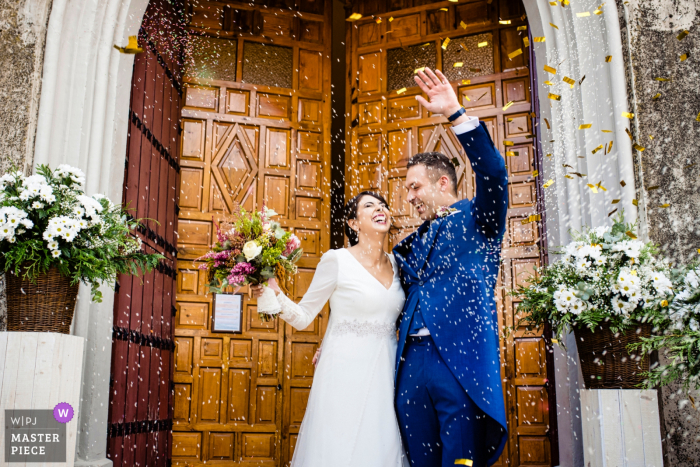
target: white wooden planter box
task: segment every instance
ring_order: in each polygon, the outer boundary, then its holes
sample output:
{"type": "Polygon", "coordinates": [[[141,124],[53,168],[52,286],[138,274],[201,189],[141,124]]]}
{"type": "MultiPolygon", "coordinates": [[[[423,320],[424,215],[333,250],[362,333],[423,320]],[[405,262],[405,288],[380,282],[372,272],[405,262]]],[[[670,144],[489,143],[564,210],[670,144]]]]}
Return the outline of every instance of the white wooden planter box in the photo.
{"type": "Polygon", "coordinates": [[[580,390],[582,416],[584,463],[585,467],[663,467],[663,462],[657,390],[611,389],[609,390],[580,390]]]}
{"type": "MultiPolygon", "coordinates": [[[[74,462],[78,417],[84,343],[86,339],[76,336],[56,333],[38,332],[0,332],[0,427],[4,427],[5,409],[52,409],[60,402],[68,402],[74,408],[74,417],[67,425],[67,447],[66,466],[73,466],[74,462]]],[[[4,433],[0,438],[0,464],[4,465],[4,433]]],[[[37,467],[41,465],[55,466],[55,463],[27,463],[26,466],[37,467]]],[[[12,463],[13,467],[26,465],[23,463],[12,463]]]]}

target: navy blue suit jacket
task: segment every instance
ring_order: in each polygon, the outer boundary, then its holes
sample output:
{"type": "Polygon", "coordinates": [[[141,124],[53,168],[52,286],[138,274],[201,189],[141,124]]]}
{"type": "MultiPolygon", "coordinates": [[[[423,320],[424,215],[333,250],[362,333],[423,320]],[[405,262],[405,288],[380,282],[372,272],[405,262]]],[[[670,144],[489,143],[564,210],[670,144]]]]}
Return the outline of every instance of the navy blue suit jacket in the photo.
{"type": "Polygon", "coordinates": [[[476,196],[471,200],[461,200],[451,206],[459,211],[446,217],[426,222],[394,248],[395,257],[401,269],[401,279],[407,298],[400,320],[396,370],[396,376],[401,369],[401,359],[411,320],[416,309],[420,307],[421,313],[441,356],[472,400],[488,415],[502,426],[504,430],[501,447],[489,464],[497,459],[505,442],[506,420],[502,388],[497,313],[494,290],[500,263],[500,248],[505,228],[508,199],[507,173],[504,159],[495,147],[483,123],[475,129],[457,136],[467,154],[476,178],[476,196]]]}

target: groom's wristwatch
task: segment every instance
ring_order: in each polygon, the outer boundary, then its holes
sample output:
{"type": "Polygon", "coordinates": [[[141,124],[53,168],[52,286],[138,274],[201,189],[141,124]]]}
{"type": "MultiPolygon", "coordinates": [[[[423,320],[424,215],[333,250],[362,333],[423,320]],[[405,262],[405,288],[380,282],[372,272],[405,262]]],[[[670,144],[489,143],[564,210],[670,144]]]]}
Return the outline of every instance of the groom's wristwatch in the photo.
{"type": "Polygon", "coordinates": [[[453,122],[461,116],[465,114],[466,113],[466,109],[464,107],[460,107],[460,109],[450,116],[448,117],[448,121],[451,122],[453,122]]]}

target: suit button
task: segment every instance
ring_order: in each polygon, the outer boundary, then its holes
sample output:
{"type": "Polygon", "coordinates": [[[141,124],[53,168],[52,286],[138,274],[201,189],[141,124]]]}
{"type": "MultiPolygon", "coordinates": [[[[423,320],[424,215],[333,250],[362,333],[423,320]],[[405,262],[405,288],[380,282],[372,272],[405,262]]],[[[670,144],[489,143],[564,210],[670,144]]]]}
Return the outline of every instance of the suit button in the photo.
{"type": "Polygon", "coordinates": [[[424,284],[423,280],[422,282],[421,280],[419,283],[419,286],[423,286],[424,284]]]}

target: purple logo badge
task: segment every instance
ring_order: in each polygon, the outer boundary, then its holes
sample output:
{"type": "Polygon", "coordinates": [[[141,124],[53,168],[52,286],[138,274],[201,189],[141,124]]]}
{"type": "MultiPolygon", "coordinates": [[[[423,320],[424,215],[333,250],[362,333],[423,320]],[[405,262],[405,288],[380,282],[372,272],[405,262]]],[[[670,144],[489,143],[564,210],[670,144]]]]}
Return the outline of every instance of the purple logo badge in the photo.
{"type": "Polygon", "coordinates": [[[53,410],[53,415],[56,421],[60,423],[67,423],[72,420],[74,415],[74,411],[70,403],[62,402],[57,404],[53,410]]]}

